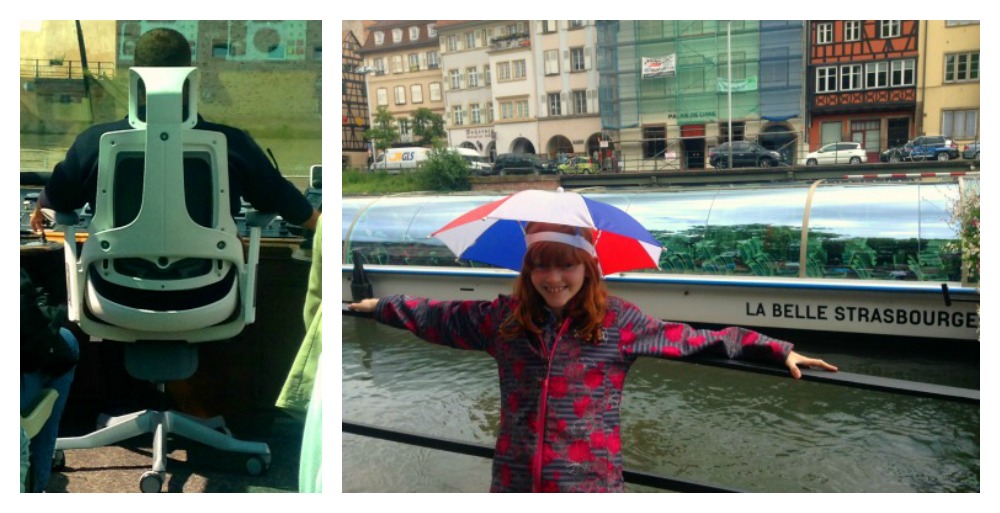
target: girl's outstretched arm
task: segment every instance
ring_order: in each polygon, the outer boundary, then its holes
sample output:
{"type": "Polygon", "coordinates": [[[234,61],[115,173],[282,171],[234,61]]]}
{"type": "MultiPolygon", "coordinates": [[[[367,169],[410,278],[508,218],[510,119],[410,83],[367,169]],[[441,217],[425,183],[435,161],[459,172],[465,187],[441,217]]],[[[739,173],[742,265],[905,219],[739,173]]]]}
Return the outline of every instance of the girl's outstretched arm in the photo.
{"type": "Polygon", "coordinates": [[[792,351],[790,351],[785,361],[786,366],[789,368],[791,374],[794,379],[800,379],[802,375],[799,366],[810,368],[815,366],[833,372],[839,371],[837,367],[828,363],[823,360],[808,357],[792,351]]]}

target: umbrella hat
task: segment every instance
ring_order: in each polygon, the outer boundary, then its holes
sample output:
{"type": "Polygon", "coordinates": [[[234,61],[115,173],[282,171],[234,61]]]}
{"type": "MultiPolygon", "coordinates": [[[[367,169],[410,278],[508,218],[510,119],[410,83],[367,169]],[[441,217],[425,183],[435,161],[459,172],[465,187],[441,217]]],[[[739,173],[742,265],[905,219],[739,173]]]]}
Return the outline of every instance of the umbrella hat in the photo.
{"type": "Polygon", "coordinates": [[[520,271],[527,248],[524,234],[525,226],[532,222],[544,222],[592,229],[598,261],[603,275],[643,268],[657,268],[660,254],[663,249],[655,238],[637,221],[620,208],[560,189],[556,191],[528,190],[518,192],[476,208],[460,216],[432,234],[446,245],[459,258],[481,262],[504,268],[520,271]]]}

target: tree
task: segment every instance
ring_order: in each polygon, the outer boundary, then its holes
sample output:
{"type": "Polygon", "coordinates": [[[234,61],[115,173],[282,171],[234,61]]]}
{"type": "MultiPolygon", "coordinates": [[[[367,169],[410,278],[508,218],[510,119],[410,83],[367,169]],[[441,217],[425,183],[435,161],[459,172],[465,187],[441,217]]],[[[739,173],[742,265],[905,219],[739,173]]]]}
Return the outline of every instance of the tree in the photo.
{"type": "Polygon", "coordinates": [[[422,178],[428,189],[438,191],[457,191],[470,189],[469,179],[471,174],[469,163],[455,151],[445,148],[437,148],[432,151],[421,167],[422,178]]]}
{"type": "Polygon", "coordinates": [[[411,120],[413,135],[418,138],[417,144],[421,146],[442,146],[441,141],[445,140],[447,135],[444,129],[444,120],[442,116],[433,112],[427,108],[419,108],[411,113],[411,120]]]}
{"type": "Polygon", "coordinates": [[[372,141],[377,151],[380,150],[383,152],[393,144],[399,140],[399,134],[395,119],[385,106],[380,106],[376,111],[373,122],[373,126],[364,133],[365,138],[372,141]]]}

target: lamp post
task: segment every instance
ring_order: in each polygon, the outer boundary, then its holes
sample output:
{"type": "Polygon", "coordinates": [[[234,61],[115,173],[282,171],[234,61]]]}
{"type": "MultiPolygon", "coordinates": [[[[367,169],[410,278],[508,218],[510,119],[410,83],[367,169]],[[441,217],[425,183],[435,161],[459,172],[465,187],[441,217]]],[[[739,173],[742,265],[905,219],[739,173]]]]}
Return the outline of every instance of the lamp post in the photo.
{"type": "Polygon", "coordinates": [[[727,137],[730,144],[728,156],[728,169],[732,169],[733,164],[732,160],[734,151],[732,131],[732,79],[731,56],[731,20],[727,22],[727,88],[728,110],[728,120],[727,137]]]}

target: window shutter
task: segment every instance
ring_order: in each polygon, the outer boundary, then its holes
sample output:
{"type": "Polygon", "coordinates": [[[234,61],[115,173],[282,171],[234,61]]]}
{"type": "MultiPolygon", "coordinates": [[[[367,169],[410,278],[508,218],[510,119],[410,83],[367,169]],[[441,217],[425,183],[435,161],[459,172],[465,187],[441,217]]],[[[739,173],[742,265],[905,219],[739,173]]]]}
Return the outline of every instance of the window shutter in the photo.
{"type": "Polygon", "coordinates": [[[588,70],[592,69],[592,54],[593,48],[588,48],[584,47],[584,69],[588,70]]]}
{"type": "Polygon", "coordinates": [[[547,95],[542,99],[540,99],[539,104],[539,117],[548,117],[548,100],[547,95]]]}
{"type": "Polygon", "coordinates": [[[560,110],[562,114],[569,114],[567,102],[567,93],[561,91],[560,96],[560,110]]]}

